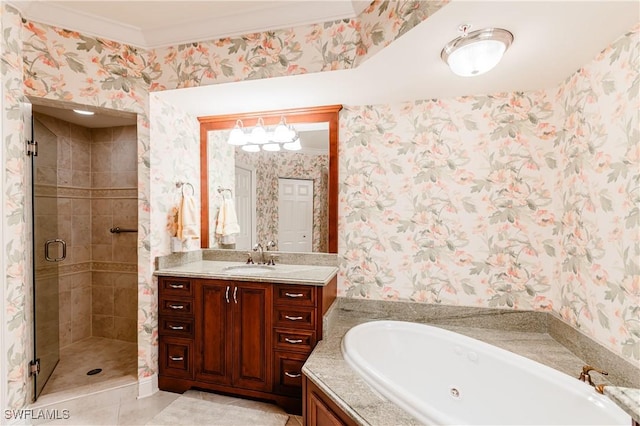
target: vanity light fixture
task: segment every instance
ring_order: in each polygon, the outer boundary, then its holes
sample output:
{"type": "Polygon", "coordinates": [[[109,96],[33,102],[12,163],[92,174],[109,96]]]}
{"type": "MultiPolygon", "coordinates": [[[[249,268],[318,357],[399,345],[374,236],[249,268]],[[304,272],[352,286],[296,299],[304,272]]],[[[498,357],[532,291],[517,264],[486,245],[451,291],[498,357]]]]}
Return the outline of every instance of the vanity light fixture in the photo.
{"type": "Polygon", "coordinates": [[[275,152],[280,151],[280,144],[276,143],[267,143],[263,145],[262,144],[262,149],[265,151],[275,152]]]}
{"type": "Polygon", "coordinates": [[[243,150],[247,152],[259,152],[260,150],[260,146],[256,144],[246,144],[241,147],[242,149],[243,150]]]}
{"type": "Polygon", "coordinates": [[[237,120],[235,125],[229,134],[228,141],[228,145],[240,146],[245,152],[258,152],[262,150],[274,152],[279,151],[283,148],[287,150],[302,150],[299,135],[293,126],[288,124],[284,116],[282,116],[280,121],[273,131],[269,131],[265,128],[263,118],[259,117],[256,125],[249,132],[245,129],[242,120],[237,120]]]}
{"type": "Polygon", "coordinates": [[[298,151],[302,149],[300,139],[296,132],[296,136],[295,138],[292,142],[286,143],[283,144],[283,148],[287,150],[294,151],[298,151]]]}
{"type": "Polygon", "coordinates": [[[73,108],[73,112],[78,113],[76,114],[91,116],[95,114],[94,112],[86,110],[74,109],[73,108]]]}
{"type": "Polygon", "coordinates": [[[237,120],[236,123],[229,136],[228,142],[230,145],[241,146],[247,144],[247,136],[243,129],[243,124],[241,120],[237,120]]]}
{"type": "Polygon", "coordinates": [[[268,142],[267,133],[266,129],[264,127],[264,120],[260,117],[256,125],[252,130],[249,137],[249,142],[255,144],[264,144],[268,142]]]}
{"type": "Polygon", "coordinates": [[[280,122],[276,127],[273,133],[273,141],[277,143],[286,143],[291,142],[296,137],[295,130],[288,125],[284,116],[282,116],[280,122]]]}
{"type": "Polygon", "coordinates": [[[460,76],[467,77],[480,75],[485,73],[495,67],[500,61],[503,55],[512,43],[514,38],[512,33],[504,29],[498,28],[487,28],[471,32],[468,32],[471,26],[467,24],[463,24],[458,28],[462,35],[448,43],[441,52],[441,57],[449,66],[454,73],[460,76]]]}

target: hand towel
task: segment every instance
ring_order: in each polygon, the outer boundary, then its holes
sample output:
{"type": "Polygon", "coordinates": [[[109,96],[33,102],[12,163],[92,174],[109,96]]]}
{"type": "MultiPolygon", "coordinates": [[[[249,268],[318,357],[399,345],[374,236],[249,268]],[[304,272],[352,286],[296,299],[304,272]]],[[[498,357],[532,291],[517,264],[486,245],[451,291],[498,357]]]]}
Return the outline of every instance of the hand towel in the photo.
{"type": "Polygon", "coordinates": [[[235,239],[234,235],[240,233],[240,229],[235,208],[235,204],[232,198],[225,198],[220,208],[217,220],[216,233],[222,244],[231,244],[235,243],[235,239]]]}
{"type": "Polygon", "coordinates": [[[197,210],[195,198],[192,196],[183,194],[178,212],[178,220],[176,237],[181,240],[192,239],[198,239],[200,238],[199,234],[198,219],[199,212],[197,210]]]}

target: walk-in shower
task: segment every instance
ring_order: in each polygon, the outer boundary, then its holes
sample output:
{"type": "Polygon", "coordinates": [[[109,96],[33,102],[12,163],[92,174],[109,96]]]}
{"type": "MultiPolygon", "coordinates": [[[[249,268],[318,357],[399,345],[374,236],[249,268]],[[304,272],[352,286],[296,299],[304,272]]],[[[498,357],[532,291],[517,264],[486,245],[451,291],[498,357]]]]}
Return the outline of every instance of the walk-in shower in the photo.
{"type": "Polygon", "coordinates": [[[99,113],[92,116],[78,116],[65,105],[61,108],[52,107],[50,101],[43,105],[33,99],[33,140],[37,141],[37,155],[32,155],[33,267],[33,326],[34,354],[32,364],[34,383],[34,400],[44,395],[81,392],[89,385],[92,391],[109,386],[112,381],[120,383],[137,380],[137,174],[137,134],[135,114],[119,113],[115,116],[99,113]],[[125,233],[112,232],[114,227],[134,231],[125,233]]]}

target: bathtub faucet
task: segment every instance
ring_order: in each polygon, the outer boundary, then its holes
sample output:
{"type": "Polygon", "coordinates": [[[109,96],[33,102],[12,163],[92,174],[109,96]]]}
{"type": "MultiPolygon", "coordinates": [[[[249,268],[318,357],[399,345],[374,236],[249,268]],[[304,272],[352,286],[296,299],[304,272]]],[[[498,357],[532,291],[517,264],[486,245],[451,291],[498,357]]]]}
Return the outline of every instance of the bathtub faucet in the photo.
{"type": "Polygon", "coordinates": [[[596,368],[589,365],[584,365],[578,379],[594,387],[597,392],[604,395],[604,389],[605,385],[603,384],[596,385],[593,381],[590,372],[594,371],[603,375],[608,375],[608,373],[596,368]]]}

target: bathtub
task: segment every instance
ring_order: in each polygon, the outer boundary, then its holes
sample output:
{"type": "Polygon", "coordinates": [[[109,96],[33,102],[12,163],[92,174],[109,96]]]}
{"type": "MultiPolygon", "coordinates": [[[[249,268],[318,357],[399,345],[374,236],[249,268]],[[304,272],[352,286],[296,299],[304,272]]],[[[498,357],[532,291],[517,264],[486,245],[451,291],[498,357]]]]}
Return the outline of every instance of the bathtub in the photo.
{"type": "MultiPolygon", "coordinates": [[[[631,425],[631,418],[607,397],[596,393],[595,389],[573,377],[526,358],[472,338],[428,325],[396,321],[376,321],[355,326],[346,333],[342,342],[342,350],[345,360],[373,389],[408,412],[422,423],[433,425],[455,424],[476,425],[496,425],[500,424],[519,425],[631,425]]],[[[582,365],[576,365],[576,373],[580,372],[582,365]]]]}

